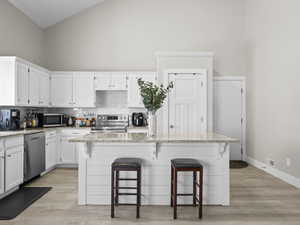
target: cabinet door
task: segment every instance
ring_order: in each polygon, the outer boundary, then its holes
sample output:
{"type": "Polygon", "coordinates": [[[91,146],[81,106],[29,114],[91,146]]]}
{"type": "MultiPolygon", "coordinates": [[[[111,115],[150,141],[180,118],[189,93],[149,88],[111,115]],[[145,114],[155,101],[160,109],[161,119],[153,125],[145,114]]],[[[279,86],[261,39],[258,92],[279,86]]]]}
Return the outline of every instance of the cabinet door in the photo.
{"type": "Polygon", "coordinates": [[[100,73],[95,73],[95,89],[98,90],[110,90],[111,88],[111,73],[109,72],[98,72],[100,73]]]}
{"type": "Polygon", "coordinates": [[[16,95],[16,104],[19,106],[25,106],[29,104],[28,102],[29,98],[29,67],[25,64],[18,62],[16,62],[16,80],[17,84],[16,95]]]}
{"type": "Polygon", "coordinates": [[[127,78],[126,73],[122,72],[113,72],[111,75],[111,86],[110,84],[111,90],[127,90],[127,78]]]}
{"type": "Polygon", "coordinates": [[[74,107],[73,94],[73,73],[61,72],[63,73],[58,73],[52,74],[51,79],[51,104],[52,106],[61,107],[74,107]]]}
{"type": "Polygon", "coordinates": [[[39,75],[39,105],[42,106],[47,106],[49,105],[50,93],[50,76],[49,74],[45,72],[41,72],[39,75]]]}
{"type": "Polygon", "coordinates": [[[5,191],[7,191],[19,185],[23,182],[23,157],[24,149],[23,145],[18,147],[10,148],[10,149],[6,151],[5,161],[6,159],[5,168],[5,191]]]}
{"type": "Polygon", "coordinates": [[[39,106],[39,86],[40,82],[39,77],[40,79],[40,74],[41,72],[37,69],[33,67],[30,68],[29,77],[29,105],[32,106],[39,106]]]}
{"type": "Polygon", "coordinates": [[[95,107],[95,95],[94,82],[94,78],[93,73],[87,72],[83,72],[79,73],[75,73],[74,76],[74,82],[73,89],[75,106],[83,108],[84,107],[95,107]]]}
{"type": "Polygon", "coordinates": [[[139,73],[134,73],[128,74],[128,107],[135,108],[144,108],[144,106],[140,93],[139,87],[137,81],[140,77],[141,78],[145,81],[147,81],[155,83],[156,81],[156,73],[152,72],[144,72],[139,73]]]}
{"type": "Polygon", "coordinates": [[[56,160],[57,156],[56,151],[57,147],[56,142],[56,137],[54,137],[50,139],[49,140],[46,144],[46,170],[50,169],[51,168],[56,165],[56,160]]]}
{"type": "MultiPolygon", "coordinates": [[[[4,151],[1,151],[1,145],[0,147],[0,195],[4,193],[5,189],[4,191],[4,151]]],[[[1,139],[0,141],[0,146],[1,144],[1,139]]]]}
{"type": "Polygon", "coordinates": [[[76,163],[76,147],[74,143],[70,143],[69,141],[70,137],[62,137],[61,140],[61,147],[60,145],[61,150],[61,154],[60,161],[61,163],[72,164],[76,163]]]}

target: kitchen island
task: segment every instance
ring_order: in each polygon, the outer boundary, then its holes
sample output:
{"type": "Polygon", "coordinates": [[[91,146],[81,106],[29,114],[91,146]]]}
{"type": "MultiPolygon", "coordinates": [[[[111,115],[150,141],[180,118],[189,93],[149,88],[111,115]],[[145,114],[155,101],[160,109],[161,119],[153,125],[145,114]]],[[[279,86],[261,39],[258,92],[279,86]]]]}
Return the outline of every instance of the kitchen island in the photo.
{"type": "MultiPolygon", "coordinates": [[[[145,134],[115,133],[94,133],[72,139],[69,141],[77,143],[79,158],[79,170],[78,179],[79,183],[78,198],[79,205],[110,205],[111,187],[111,164],[116,158],[123,157],[134,157],[143,159],[142,174],[142,204],[147,205],[168,205],[170,202],[170,160],[176,158],[193,158],[199,160],[204,167],[204,204],[211,205],[222,205],[226,206],[230,204],[230,190],[229,157],[230,143],[237,142],[237,140],[213,133],[206,133],[201,135],[197,135],[165,137],[149,137],[145,134]]],[[[178,180],[178,193],[192,193],[192,177],[190,173],[183,174],[179,173],[178,180]]],[[[135,196],[120,196],[120,202],[135,202],[135,196]]],[[[126,178],[135,178],[137,174],[130,172],[121,172],[119,177],[126,178]]],[[[189,197],[179,197],[178,203],[191,203],[192,199],[189,197]]],[[[129,186],[136,185],[132,181],[121,181],[120,186],[129,186]]]]}

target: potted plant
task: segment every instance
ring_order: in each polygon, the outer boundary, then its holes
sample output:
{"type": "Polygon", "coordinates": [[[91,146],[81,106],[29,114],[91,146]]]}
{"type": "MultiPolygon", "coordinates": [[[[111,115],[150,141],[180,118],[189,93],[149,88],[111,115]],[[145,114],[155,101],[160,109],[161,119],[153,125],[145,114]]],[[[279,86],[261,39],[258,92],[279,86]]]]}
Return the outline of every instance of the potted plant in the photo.
{"type": "Polygon", "coordinates": [[[156,113],[163,105],[165,99],[166,99],[167,95],[169,92],[173,87],[173,82],[169,83],[167,87],[166,88],[162,85],[157,85],[151,82],[144,81],[140,78],[138,79],[138,83],[140,90],[141,96],[143,100],[143,103],[148,113],[148,135],[153,137],[156,133],[156,113]]]}

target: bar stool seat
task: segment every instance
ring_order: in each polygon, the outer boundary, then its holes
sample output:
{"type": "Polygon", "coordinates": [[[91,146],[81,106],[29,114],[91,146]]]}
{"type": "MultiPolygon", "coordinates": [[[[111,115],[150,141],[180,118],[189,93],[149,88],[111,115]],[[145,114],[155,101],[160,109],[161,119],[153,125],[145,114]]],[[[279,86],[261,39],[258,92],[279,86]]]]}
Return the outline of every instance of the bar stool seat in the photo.
{"type": "Polygon", "coordinates": [[[141,195],[141,172],[142,160],[138,158],[118,158],[112,163],[111,168],[112,171],[111,176],[111,217],[114,218],[115,216],[115,206],[124,205],[132,205],[136,206],[136,218],[140,217],[141,195]],[[119,196],[132,196],[132,195],[136,196],[136,204],[124,203],[120,203],[119,200],[119,196]],[[133,171],[137,173],[137,177],[135,178],[120,178],[120,172],[123,171],[133,171]],[[120,186],[120,181],[136,181],[136,186],[124,187],[126,186],[120,186]],[[123,193],[118,192],[121,190],[136,190],[135,194],[132,192],[128,193],[122,192],[123,193]]]}
{"type": "Polygon", "coordinates": [[[173,166],[173,167],[178,168],[203,168],[202,166],[197,160],[193,159],[185,159],[181,158],[179,159],[175,159],[171,160],[171,162],[173,166]]]}
{"type": "Polygon", "coordinates": [[[141,167],[142,163],[142,160],[138,158],[120,158],[116,159],[113,163],[112,166],[121,168],[137,168],[141,167]]]}

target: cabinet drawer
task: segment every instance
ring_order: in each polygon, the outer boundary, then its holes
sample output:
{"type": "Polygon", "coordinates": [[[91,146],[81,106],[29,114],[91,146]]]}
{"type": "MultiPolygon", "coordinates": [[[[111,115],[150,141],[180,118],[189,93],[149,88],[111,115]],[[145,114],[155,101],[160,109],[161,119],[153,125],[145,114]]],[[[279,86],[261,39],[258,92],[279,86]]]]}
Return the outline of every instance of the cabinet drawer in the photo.
{"type": "Polygon", "coordinates": [[[5,139],[5,148],[8,148],[6,149],[18,146],[23,146],[24,144],[24,137],[23,135],[21,136],[17,136],[9,137],[5,139]]]}
{"type": "Polygon", "coordinates": [[[56,131],[47,131],[45,134],[46,139],[51,137],[56,136],[56,131]]]}
{"type": "Polygon", "coordinates": [[[22,152],[20,153],[24,152],[24,147],[22,146],[18,146],[20,147],[14,147],[6,150],[6,156],[8,156],[18,153],[22,152]]]}
{"type": "Polygon", "coordinates": [[[62,130],[61,134],[64,136],[70,136],[83,135],[88,134],[90,132],[90,128],[85,128],[87,129],[70,129],[62,130]]]}

